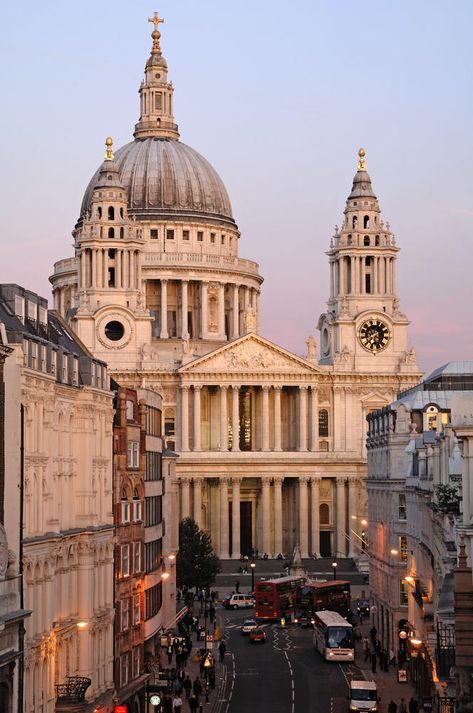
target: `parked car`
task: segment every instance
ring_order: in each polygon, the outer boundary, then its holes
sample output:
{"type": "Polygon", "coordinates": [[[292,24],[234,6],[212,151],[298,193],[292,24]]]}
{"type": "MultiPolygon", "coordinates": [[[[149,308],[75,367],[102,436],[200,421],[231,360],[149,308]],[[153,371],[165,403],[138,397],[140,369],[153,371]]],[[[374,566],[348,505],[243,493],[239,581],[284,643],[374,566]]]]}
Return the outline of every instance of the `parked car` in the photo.
{"type": "Polygon", "coordinates": [[[248,619],[243,622],[243,624],[241,627],[241,633],[244,635],[249,634],[255,629],[259,628],[257,622],[252,619],[248,619]]]}
{"type": "Polygon", "coordinates": [[[266,634],[265,632],[262,628],[258,627],[256,628],[251,630],[249,634],[249,639],[250,643],[264,643],[266,640],[266,634]]]}

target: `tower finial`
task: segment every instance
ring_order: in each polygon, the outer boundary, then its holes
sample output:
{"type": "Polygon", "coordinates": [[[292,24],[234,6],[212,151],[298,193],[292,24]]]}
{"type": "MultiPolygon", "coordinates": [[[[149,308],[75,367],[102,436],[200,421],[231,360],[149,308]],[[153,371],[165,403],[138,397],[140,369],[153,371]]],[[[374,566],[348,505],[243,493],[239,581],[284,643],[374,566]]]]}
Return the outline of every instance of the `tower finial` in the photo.
{"type": "Polygon", "coordinates": [[[365,150],[362,148],[360,148],[358,154],[359,155],[358,168],[359,171],[366,171],[365,156],[365,150]]]}
{"type": "Polygon", "coordinates": [[[111,137],[107,137],[105,141],[106,149],[105,156],[105,160],[110,160],[110,161],[114,159],[113,149],[112,148],[113,144],[113,140],[111,137]]]}
{"type": "Polygon", "coordinates": [[[161,54],[161,50],[159,41],[162,34],[159,31],[159,24],[164,23],[164,19],[159,17],[158,12],[155,11],[152,18],[148,18],[148,22],[153,23],[154,29],[151,35],[153,40],[152,53],[157,53],[161,54]]]}

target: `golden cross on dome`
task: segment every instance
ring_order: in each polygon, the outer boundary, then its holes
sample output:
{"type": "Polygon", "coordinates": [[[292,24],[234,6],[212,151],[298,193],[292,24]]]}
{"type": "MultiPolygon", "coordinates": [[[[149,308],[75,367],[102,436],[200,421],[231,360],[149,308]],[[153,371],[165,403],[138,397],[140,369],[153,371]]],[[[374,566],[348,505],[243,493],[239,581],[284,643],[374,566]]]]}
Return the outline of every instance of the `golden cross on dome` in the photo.
{"type": "Polygon", "coordinates": [[[365,150],[362,148],[360,148],[358,153],[359,157],[358,168],[359,171],[366,171],[365,156],[365,150]]]}
{"type": "Polygon", "coordinates": [[[160,23],[164,23],[164,19],[160,18],[158,14],[159,13],[155,11],[153,16],[152,18],[148,18],[148,22],[150,22],[154,24],[154,28],[157,32],[159,29],[159,25],[160,23]]]}
{"type": "Polygon", "coordinates": [[[113,148],[112,150],[113,144],[113,140],[111,137],[107,137],[105,143],[106,147],[105,160],[112,160],[114,159],[113,148]]]}

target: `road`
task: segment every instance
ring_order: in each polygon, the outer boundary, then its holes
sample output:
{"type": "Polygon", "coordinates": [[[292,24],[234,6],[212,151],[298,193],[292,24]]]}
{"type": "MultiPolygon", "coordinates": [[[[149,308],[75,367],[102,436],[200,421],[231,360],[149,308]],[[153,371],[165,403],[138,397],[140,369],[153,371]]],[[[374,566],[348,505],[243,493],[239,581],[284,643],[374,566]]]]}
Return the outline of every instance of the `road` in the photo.
{"type": "Polygon", "coordinates": [[[263,644],[250,644],[247,636],[241,635],[239,627],[245,618],[252,618],[254,610],[222,611],[219,617],[222,623],[227,650],[225,657],[224,674],[217,696],[215,713],[247,713],[251,711],[258,713],[346,713],[348,709],[348,680],[352,677],[363,678],[362,672],[353,664],[341,664],[326,662],[312,647],[312,630],[290,626],[283,629],[274,624],[266,624],[267,641],[263,644]]]}

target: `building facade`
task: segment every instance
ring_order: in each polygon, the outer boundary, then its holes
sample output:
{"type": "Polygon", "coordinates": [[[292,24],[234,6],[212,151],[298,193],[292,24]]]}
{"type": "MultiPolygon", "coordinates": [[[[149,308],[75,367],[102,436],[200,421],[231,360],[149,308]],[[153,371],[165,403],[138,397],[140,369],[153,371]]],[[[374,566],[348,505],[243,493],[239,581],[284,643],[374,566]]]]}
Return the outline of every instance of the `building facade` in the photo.
{"type": "MultiPolygon", "coordinates": [[[[17,527],[23,517],[23,554],[25,607],[33,612],[26,622],[24,687],[24,711],[31,713],[69,710],[73,700],[82,701],[84,711],[93,710],[99,703],[110,701],[113,690],[113,565],[112,462],[112,394],[109,389],[106,365],[91,356],[63,321],[48,309],[47,301],[16,285],[0,285],[0,317],[13,352],[8,358],[6,391],[11,413],[20,421],[20,410],[24,415],[23,440],[25,453],[21,453],[21,427],[9,429],[13,443],[10,458],[24,464],[24,497],[22,514],[18,504],[17,527]]],[[[12,496],[12,512],[17,507],[12,496]]]]}
{"type": "Polygon", "coordinates": [[[179,486],[179,517],[190,515],[210,533],[215,548],[221,558],[237,558],[256,549],[274,556],[300,545],[302,555],[355,556],[359,550],[359,520],[366,515],[365,416],[371,411],[392,402],[397,392],[418,382],[419,376],[415,352],[408,344],[406,316],[401,312],[396,287],[397,244],[388,224],[383,222],[362,151],[341,228],[336,228],[329,247],[330,294],[326,311],[320,318],[321,344],[319,360],[314,336],[308,337],[306,357],[297,356],[259,336],[259,311],[262,280],[257,263],[239,256],[240,235],[223,182],[204,157],[180,141],[173,113],[173,89],[160,45],[159,18],[155,15],[152,47],[140,88],[140,115],[132,142],[113,152],[111,139],[107,139],[106,158],[88,185],[74,232],[75,255],[55,264],[52,282],[56,309],[94,355],[108,362],[117,382],[137,389],[142,383],[163,396],[165,443],[180,455],[175,468],[179,486]]]}
{"type": "Polygon", "coordinates": [[[461,442],[472,434],[473,392],[473,362],[452,362],[436,370],[422,383],[400,395],[396,402],[368,416],[368,477],[370,580],[375,622],[383,645],[404,655],[411,653],[411,672],[420,693],[430,695],[440,681],[451,686],[455,659],[454,570],[457,564],[460,532],[464,537],[467,551],[471,557],[471,477],[467,445],[461,442]],[[409,644],[410,639],[418,642],[419,652],[409,644]]]}

